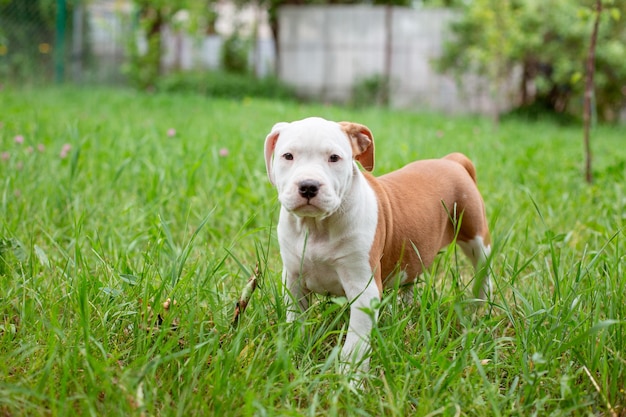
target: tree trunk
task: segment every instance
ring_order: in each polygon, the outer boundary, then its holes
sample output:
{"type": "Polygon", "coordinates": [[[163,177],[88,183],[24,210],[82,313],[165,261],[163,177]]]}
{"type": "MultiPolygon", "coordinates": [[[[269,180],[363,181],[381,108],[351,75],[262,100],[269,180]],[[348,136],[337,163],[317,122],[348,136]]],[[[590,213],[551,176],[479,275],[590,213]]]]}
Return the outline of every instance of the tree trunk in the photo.
{"type": "Polygon", "coordinates": [[[393,20],[393,5],[387,4],[385,11],[385,46],[383,72],[384,71],[383,77],[382,96],[380,97],[381,105],[388,106],[390,102],[391,75],[392,67],[392,60],[393,34],[392,30],[393,20]]]}
{"type": "Polygon", "coordinates": [[[602,0],[596,0],[596,12],[595,19],[591,36],[586,67],[586,79],[584,99],[583,119],[584,123],[584,138],[585,160],[585,178],[588,183],[593,183],[592,166],[592,155],[590,143],[590,135],[592,108],[592,102],[594,94],[595,49],[597,42],[598,31],[602,9],[602,0]]]}

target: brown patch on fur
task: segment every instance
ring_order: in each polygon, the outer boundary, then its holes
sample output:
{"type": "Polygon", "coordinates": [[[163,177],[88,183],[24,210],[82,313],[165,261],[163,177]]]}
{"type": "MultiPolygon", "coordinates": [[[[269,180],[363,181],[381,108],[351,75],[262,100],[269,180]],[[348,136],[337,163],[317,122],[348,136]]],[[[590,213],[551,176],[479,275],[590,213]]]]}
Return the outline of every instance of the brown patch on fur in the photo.
{"type": "Polygon", "coordinates": [[[374,144],[372,132],[365,126],[360,124],[349,122],[339,122],[340,127],[347,135],[351,145],[353,153],[353,157],[362,165],[364,169],[371,172],[374,167],[374,144]]]}
{"type": "Polygon", "coordinates": [[[423,270],[431,265],[439,250],[452,243],[455,237],[455,224],[461,220],[457,239],[461,241],[469,241],[480,235],[486,244],[490,243],[489,231],[485,216],[485,207],[475,182],[476,174],[474,166],[469,159],[462,154],[452,154],[441,159],[433,159],[414,162],[396,171],[377,177],[364,173],[366,179],[377,195],[379,212],[377,230],[370,253],[370,261],[379,289],[390,284],[389,280],[399,269],[407,273],[407,282],[414,280],[423,270]]]}

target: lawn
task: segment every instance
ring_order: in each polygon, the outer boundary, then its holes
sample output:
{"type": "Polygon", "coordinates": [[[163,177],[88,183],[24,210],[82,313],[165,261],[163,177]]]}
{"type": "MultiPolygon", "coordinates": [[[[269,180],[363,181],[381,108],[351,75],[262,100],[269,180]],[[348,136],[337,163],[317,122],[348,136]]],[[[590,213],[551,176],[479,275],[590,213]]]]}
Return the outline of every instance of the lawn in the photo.
{"type": "Polygon", "coordinates": [[[189,95],[144,94],[127,90],[52,88],[37,90],[0,90],[0,415],[320,415],[444,415],[606,415],[626,413],[625,271],[626,128],[601,126],[593,130],[595,184],[584,184],[581,126],[507,118],[496,128],[487,119],[246,99],[236,102],[189,95]],[[472,269],[453,247],[443,252],[414,290],[414,303],[402,306],[393,290],[385,294],[379,323],[374,332],[370,376],[355,390],[338,371],[336,346],[347,326],[345,300],[319,297],[298,323],[285,324],[280,281],[280,260],[275,234],[279,203],[265,173],[262,152],[264,138],[274,123],[313,115],[363,123],[371,128],[376,138],[378,175],[416,159],[442,156],[453,151],[465,152],[475,162],[495,245],[492,266],[496,291],[485,307],[471,299],[472,269]],[[230,326],[236,301],[257,263],[260,270],[259,285],[237,327],[230,326]]]}

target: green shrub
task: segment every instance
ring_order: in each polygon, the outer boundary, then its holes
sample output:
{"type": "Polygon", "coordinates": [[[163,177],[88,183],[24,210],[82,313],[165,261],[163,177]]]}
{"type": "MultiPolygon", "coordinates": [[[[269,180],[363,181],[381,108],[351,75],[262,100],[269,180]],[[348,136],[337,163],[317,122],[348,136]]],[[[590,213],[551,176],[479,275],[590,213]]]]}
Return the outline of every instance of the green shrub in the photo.
{"type": "Polygon", "coordinates": [[[389,90],[389,81],[382,75],[377,74],[360,80],[354,83],[352,90],[351,104],[355,107],[380,106],[385,106],[388,104],[389,90]]]}
{"type": "MultiPolygon", "coordinates": [[[[460,17],[450,26],[453,34],[446,44],[443,55],[439,62],[439,68],[461,77],[471,70],[484,77],[491,83],[490,94],[495,95],[510,82],[509,75],[514,68],[521,69],[523,79],[518,83],[521,107],[537,104],[553,112],[580,114],[584,88],[584,80],[592,18],[595,14],[588,1],[579,2],[563,0],[525,1],[478,0],[465,2],[460,17]]],[[[601,21],[597,45],[595,71],[595,100],[598,117],[603,120],[616,121],[625,102],[623,87],[626,83],[626,28],[622,16],[626,14],[626,2],[606,2],[601,21]]]]}
{"type": "Polygon", "coordinates": [[[242,37],[239,33],[236,32],[224,40],[221,51],[221,60],[222,68],[226,71],[232,73],[244,74],[247,73],[249,68],[248,63],[248,55],[250,51],[250,42],[242,37]]]}
{"type": "Polygon", "coordinates": [[[174,73],[164,76],[159,80],[157,87],[158,91],[195,93],[215,97],[233,98],[256,97],[284,99],[292,99],[296,97],[294,91],[274,77],[256,78],[250,75],[230,73],[218,71],[190,71],[174,73]]]}

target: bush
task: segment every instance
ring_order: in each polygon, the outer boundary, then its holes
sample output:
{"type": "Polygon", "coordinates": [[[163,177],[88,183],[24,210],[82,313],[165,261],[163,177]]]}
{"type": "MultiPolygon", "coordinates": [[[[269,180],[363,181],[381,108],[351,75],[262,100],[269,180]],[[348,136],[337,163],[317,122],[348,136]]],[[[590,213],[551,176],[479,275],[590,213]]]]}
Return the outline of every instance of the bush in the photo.
{"type": "Polygon", "coordinates": [[[157,85],[158,91],[195,93],[209,96],[241,99],[245,97],[258,97],[278,99],[295,99],[295,93],[292,89],[282,83],[274,77],[268,77],[260,79],[244,74],[238,74],[215,71],[191,71],[189,72],[178,72],[161,77],[157,85]]]}
{"type": "MultiPolygon", "coordinates": [[[[555,112],[580,114],[584,87],[584,77],[592,19],[595,14],[589,1],[576,2],[567,0],[517,1],[476,0],[465,4],[460,19],[451,26],[453,36],[446,46],[444,54],[439,63],[441,69],[453,72],[461,76],[471,70],[486,77],[491,83],[492,95],[497,95],[503,85],[509,82],[509,74],[515,68],[520,68],[522,73],[519,91],[521,105],[537,109],[538,105],[555,112]]],[[[598,117],[613,122],[626,102],[626,27],[623,21],[626,11],[626,2],[605,2],[598,37],[596,56],[595,95],[598,117]]]]}
{"type": "Polygon", "coordinates": [[[382,75],[375,75],[361,79],[354,84],[352,91],[351,104],[355,107],[380,106],[384,106],[388,105],[389,89],[389,81],[382,75]]]}
{"type": "Polygon", "coordinates": [[[243,74],[248,72],[248,56],[250,49],[250,42],[247,41],[236,32],[224,40],[224,43],[221,50],[221,57],[223,69],[231,73],[243,74]]]}

